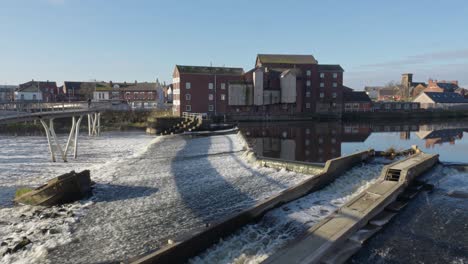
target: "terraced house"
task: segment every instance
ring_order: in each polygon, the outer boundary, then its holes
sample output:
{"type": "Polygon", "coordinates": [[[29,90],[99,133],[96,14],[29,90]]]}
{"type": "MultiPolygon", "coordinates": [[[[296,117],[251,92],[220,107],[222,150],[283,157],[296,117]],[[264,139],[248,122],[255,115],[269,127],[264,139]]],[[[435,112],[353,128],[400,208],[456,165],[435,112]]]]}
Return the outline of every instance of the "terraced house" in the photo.
{"type": "Polygon", "coordinates": [[[343,68],[339,65],[328,65],[318,64],[317,60],[311,55],[294,55],[260,54],[256,57],[255,67],[246,73],[240,68],[193,66],[186,66],[176,65],[173,75],[174,112],[178,114],[185,112],[193,112],[211,115],[267,115],[317,114],[341,114],[343,107],[343,68]]]}

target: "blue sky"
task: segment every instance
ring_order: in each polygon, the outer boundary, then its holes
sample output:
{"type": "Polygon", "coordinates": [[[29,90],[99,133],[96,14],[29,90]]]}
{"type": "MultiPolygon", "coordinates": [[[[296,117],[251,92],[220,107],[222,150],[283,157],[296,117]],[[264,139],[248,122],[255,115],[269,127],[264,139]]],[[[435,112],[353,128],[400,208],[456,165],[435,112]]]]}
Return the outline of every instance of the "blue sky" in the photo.
{"type": "Polygon", "coordinates": [[[468,89],[468,0],[429,1],[399,1],[330,0],[326,1],[220,1],[92,0],[0,0],[0,84],[15,84],[32,80],[55,80],[61,83],[65,80],[151,81],[157,78],[170,82],[174,64],[230,66],[243,67],[246,71],[253,67],[257,53],[313,54],[321,64],[341,64],[345,71],[345,84],[359,90],[366,85],[381,85],[393,80],[399,80],[402,72],[413,72],[415,81],[425,81],[430,77],[437,79],[457,79],[468,89]]]}

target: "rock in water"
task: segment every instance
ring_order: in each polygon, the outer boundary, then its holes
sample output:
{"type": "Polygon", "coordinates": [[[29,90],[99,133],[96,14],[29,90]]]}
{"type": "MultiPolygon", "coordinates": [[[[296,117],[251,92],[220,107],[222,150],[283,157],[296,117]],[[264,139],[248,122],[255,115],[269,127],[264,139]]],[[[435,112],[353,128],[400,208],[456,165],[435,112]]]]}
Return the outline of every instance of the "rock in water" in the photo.
{"type": "Polygon", "coordinates": [[[91,187],[90,170],[84,170],[78,174],[74,171],[57,177],[49,181],[44,185],[25,193],[23,193],[19,196],[15,198],[15,202],[22,204],[34,205],[51,206],[75,201],[91,195],[91,187]]]}
{"type": "Polygon", "coordinates": [[[31,242],[28,238],[24,237],[23,238],[19,243],[15,245],[11,251],[12,253],[16,252],[21,249],[22,249],[31,243],[31,242]]]}

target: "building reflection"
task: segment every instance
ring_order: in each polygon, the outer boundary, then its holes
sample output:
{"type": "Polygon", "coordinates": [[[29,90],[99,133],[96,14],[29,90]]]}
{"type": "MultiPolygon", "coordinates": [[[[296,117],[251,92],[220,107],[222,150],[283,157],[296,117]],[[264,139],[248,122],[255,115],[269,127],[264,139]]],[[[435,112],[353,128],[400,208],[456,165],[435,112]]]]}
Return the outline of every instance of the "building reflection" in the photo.
{"type": "Polygon", "coordinates": [[[317,122],[294,122],[248,123],[241,123],[240,128],[245,134],[254,150],[259,156],[289,160],[323,163],[327,160],[341,156],[342,152],[342,143],[354,143],[365,142],[372,133],[394,133],[402,141],[410,140],[413,133],[420,139],[424,141],[426,148],[434,148],[435,145],[440,145],[445,143],[454,144],[458,140],[463,139],[463,132],[467,131],[468,121],[460,122],[432,123],[412,122],[408,122],[402,123],[378,123],[317,122]]]}
{"type": "Polygon", "coordinates": [[[442,145],[445,143],[449,143],[450,145],[454,145],[456,141],[456,140],[460,140],[463,138],[463,134],[464,130],[462,129],[441,129],[439,130],[433,130],[427,131],[421,130],[415,134],[419,137],[419,138],[425,141],[425,147],[428,148],[434,148],[436,144],[437,145],[442,145]]]}
{"type": "Polygon", "coordinates": [[[279,123],[257,124],[242,124],[241,129],[247,137],[257,155],[266,157],[290,160],[322,163],[329,159],[335,158],[341,156],[341,144],[344,142],[364,142],[371,133],[371,129],[369,125],[347,125],[337,122],[327,123],[279,123]]]}

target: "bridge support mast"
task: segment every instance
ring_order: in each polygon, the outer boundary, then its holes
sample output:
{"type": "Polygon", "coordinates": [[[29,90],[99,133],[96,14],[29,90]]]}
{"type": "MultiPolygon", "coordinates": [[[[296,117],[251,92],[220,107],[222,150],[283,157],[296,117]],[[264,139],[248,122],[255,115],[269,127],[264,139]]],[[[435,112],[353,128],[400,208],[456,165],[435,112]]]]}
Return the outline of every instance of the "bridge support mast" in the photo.
{"type": "Polygon", "coordinates": [[[55,151],[59,152],[64,162],[67,162],[68,149],[69,151],[71,143],[73,139],[74,158],[77,158],[79,128],[83,117],[83,115],[80,115],[77,121],[75,116],[72,117],[72,127],[64,150],[63,150],[57,137],[54,128],[54,123],[53,125],[54,118],[49,119],[49,126],[45,121],[45,120],[41,118],[39,119],[45,130],[52,161],[56,163],[55,151]]]}
{"type": "Polygon", "coordinates": [[[97,112],[95,113],[89,113],[88,116],[88,130],[89,136],[99,136],[101,127],[100,126],[101,113],[97,112]]]}

